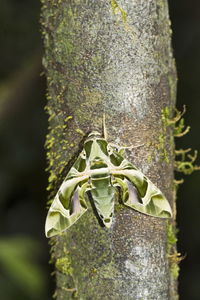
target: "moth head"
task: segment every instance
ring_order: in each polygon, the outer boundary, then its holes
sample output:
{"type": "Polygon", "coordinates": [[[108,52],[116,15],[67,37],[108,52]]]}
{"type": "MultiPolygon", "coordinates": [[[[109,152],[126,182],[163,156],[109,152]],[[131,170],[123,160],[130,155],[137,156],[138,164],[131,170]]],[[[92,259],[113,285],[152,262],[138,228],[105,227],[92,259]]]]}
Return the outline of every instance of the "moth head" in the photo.
{"type": "Polygon", "coordinates": [[[101,137],[103,135],[97,131],[92,131],[90,134],[89,132],[88,139],[92,139],[101,137]]]}

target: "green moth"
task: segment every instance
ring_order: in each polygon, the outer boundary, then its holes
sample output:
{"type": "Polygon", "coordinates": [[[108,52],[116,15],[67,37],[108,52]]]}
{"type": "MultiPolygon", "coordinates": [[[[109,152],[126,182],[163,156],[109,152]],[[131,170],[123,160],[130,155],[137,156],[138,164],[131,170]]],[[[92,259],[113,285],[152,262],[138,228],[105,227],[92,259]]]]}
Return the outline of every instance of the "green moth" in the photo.
{"type": "Polygon", "coordinates": [[[125,159],[120,149],[107,142],[106,138],[103,138],[101,134],[97,132],[91,132],[88,136],[84,144],[83,149],[61,185],[49,210],[46,219],[45,232],[47,237],[51,237],[64,231],[72,225],[86,212],[87,208],[86,193],[90,194],[93,203],[99,217],[104,225],[109,228],[111,226],[114,212],[114,207],[115,201],[118,195],[117,191],[120,190],[120,199],[123,204],[144,214],[156,217],[164,218],[168,218],[172,217],[172,212],[168,201],[159,189],[139,170],[135,166],[125,159]]]}

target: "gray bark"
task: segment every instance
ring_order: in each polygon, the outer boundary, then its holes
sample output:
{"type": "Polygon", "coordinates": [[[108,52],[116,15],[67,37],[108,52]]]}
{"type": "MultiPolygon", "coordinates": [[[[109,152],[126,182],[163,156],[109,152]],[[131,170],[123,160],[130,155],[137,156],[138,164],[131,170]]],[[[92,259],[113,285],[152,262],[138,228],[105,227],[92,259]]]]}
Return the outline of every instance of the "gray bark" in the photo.
{"type": "MultiPolygon", "coordinates": [[[[175,102],[176,75],[171,46],[171,34],[167,2],[166,0],[91,0],[57,1],[43,0],[42,20],[45,48],[44,66],[47,72],[49,98],[47,108],[50,115],[50,128],[47,140],[48,154],[51,172],[49,189],[52,197],[67,173],[81,147],[83,140],[82,131],[85,135],[92,130],[101,130],[102,116],[105,111],[109,141],[125,146],[140,145],[139,147],[127,152],[127,157],[163,191],[173,206],[173,136],[169,128],[164,128],[161,118],[161,111],[166,106],[174,108],[175,102]]],[[[128,208],[117,205],[112,229],[101,228],[91,207],[87,213],[63,235],[52,239],[53,257],[55,261],[57,282],[56,299],[112,299],[157,300],[176,299],[176,283],[171,279],[167,255],[166,221],[141,214],[128,208]]]]}

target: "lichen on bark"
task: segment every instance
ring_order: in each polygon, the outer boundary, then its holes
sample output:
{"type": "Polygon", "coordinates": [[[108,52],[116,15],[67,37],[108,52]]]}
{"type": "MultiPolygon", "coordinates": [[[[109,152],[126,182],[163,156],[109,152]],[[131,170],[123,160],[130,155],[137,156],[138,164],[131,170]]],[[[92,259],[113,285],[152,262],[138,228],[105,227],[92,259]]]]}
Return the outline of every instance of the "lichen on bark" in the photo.
{"type": "MultiPolygon", "coordinates": [[[[48,94],[49,132],[47,140],[50,176],[50,198],[52,198],[80,150],[85,136],[92,130],[101,130],[103,112],[105,114],[109,141],[125,146],[142,145],[127,153],[128,159],[144,172],[166,195],[173,207],[173,145],[172,141],[173,131],[170,127],[163,129],[162,110],[165,106],[173,108],[175,104],[176,74],[171,47],[171,31],[166,0],[120,0],[116,1],[70,0],[42,0],[42,24],[45,50],[44,61],[48,85],[48,94]],[[161,159],[163,149],[154,146],[160,143],[159,136],[161,132],[165,135],[163,147],[167,155],[168,161],[161,159]]],[[[55,238],[53,249],[55,264],[57,268],[56,276],[57,282],[56,299],[63,299],[135,299],[174,300],[176,296],[176,283],[170,276],[167,253],[166,221],[141,214],[117,204],[112,228],[108,230],[99,225],[88,199],[89,211],[64,234],[55,238]]]]}

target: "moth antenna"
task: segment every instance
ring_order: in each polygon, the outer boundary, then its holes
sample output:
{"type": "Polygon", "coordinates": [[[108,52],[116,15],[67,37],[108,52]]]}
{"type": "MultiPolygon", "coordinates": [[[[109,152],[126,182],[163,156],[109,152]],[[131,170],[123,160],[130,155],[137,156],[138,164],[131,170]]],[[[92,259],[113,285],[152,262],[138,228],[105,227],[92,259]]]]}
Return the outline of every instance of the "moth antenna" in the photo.
{"type": "Polygon", "coordinates": [[[107,141],[107,135],[108,137],[107,132],[105,118],[105,113],[103,113],[103,123],[102,121],[103,125],[102,123],[103,131],[103,136],[107,141]]]}

